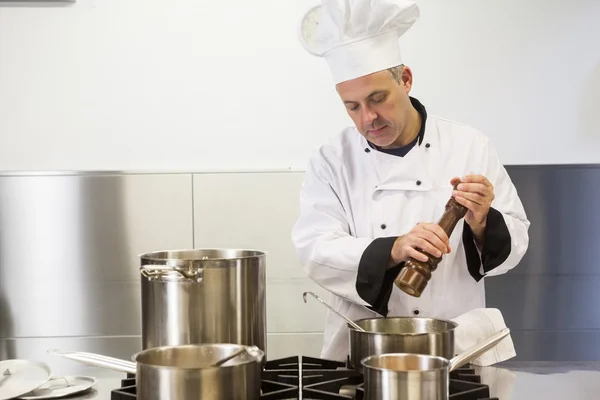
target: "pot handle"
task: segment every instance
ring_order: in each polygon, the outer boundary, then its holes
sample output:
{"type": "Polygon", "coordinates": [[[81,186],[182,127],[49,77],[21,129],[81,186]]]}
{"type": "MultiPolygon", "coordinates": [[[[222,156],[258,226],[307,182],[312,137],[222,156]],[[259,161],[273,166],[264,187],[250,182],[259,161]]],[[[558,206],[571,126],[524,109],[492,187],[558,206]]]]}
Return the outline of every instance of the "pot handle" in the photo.
{"type": "Polygon", "coordinates": [[[131,374],[136,374],[136,363],[115,358],[92,353],[80,352],[61,352],[57,350],[48,350],[48,353],[64,357],[72,360],[81,362],[86,364],[131,374]]]}
{"type": "Polygon", "coordinates": [[[456,356],[452,358],[449,362],[449,371],[451,372],[460,367],[466,364],[487,351],[491,348],[495,346],[510,333],[510,329],[506,328],[487,339],[473,346],[456,356]]]}
{"type": "Polygon", "coordinates": [[[164,276],[166,273],[173,272],[177,273],[182,278],[186,280],[194,282],[199,283],[203,281],[204,272],[204,268],[189,268],[173,266],[151,265],[143,265],[140,269],[141,275],[151,280],[156,280],[164,276]]]}

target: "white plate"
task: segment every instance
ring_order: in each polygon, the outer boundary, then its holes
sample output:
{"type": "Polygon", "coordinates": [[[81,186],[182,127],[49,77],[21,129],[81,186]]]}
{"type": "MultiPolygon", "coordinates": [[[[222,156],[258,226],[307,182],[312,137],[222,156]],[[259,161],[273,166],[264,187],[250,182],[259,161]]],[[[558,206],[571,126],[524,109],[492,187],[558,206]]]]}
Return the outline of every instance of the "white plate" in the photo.
{"type": "Polygon", "coordinates": [[[58,398],[85,391],[89,389],[96,384],[96,378],[85,376],[66,376],[64,377],[56,377],[52,378],[46,383],[27,394],[19,397],[19,399],[26,400],[49,399],[58,398]]]}
{"type": "Polygon", "coordinates": [[[44,384],[50,379],[51,373],[50,368],[44,363],[25,360],[12,360],[0,361],[0,400],[6,400],[13,399],[30,392],[44,384]]]}

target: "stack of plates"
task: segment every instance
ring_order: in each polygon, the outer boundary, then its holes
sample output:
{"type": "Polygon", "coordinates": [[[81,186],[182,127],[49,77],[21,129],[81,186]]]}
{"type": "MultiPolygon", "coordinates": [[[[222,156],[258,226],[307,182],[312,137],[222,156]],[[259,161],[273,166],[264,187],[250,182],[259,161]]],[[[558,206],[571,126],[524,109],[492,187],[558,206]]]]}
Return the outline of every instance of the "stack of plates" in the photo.
{"type": "Polygon", "coordinates": [[[7,360],[5,361],[0,361],[0,400],[7,400],[16,398],[26,400],[35,400],[60,398],[78,393],[83,392],[89,389],[96,383],[96,379],[92,377],[82,376],[74,376],[52,377],[50,369],[46,364],[38,362],[26,360],[7,360]]]}

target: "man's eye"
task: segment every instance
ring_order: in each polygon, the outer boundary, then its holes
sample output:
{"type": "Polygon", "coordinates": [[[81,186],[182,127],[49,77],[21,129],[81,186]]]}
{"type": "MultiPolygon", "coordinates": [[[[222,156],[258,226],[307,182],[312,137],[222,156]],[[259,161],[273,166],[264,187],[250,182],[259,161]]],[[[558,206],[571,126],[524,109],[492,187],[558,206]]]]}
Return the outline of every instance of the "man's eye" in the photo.
{"type": "Polygon", "coordinates": [[[357,110],[359,106],[357,105],[353,106],[349,107],[349,108],[351,111],[355,111],[357,110]]]}
{"type": "Polygon", "coordinates": [[[374,103],[378,103],[382,102],[385,98],[384,96],[380,96],[380,97],[373,98],[372,100],[374,103]]]}

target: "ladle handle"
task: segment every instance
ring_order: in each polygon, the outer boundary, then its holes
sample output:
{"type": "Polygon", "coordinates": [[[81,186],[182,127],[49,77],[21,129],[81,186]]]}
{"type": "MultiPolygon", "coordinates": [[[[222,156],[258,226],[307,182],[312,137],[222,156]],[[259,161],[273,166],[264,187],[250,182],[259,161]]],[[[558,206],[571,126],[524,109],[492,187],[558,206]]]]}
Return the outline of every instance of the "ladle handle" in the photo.
{"type": "Polygon", "coordinates": [[[468,363],[479,356],[487,351],[491,348],[495,346],[510,333],[510,329],[506,328],[501,331],[497,333],[485,340],[473,346],[456,356],[451,359],[449,363],[449,368],[450,372],[468,363]]]}
{"type": "Polygon", "coordinates": [[[304,292],[303,295],[303,299],[306,304],[306,295],[309,294],[316,298],[319,301],[327,307],[333,312],[345,320],[355,329],[359,331],[364,331],[362,332],[366,331],[358,325],[353,321],[344,315],[334,309],[317,295],[315,293],[311,292],[304,292]]]}
{"type": "Polygon", "coordinates": [[[232,359],[246,352],[251,355],[254,356],[258,350],[258,346],[251,346],[249,347],[245,347],[239,350],[235,351],[235,352],[211,365],[211,367],[218,367],[222,365],[232,359]]]}

